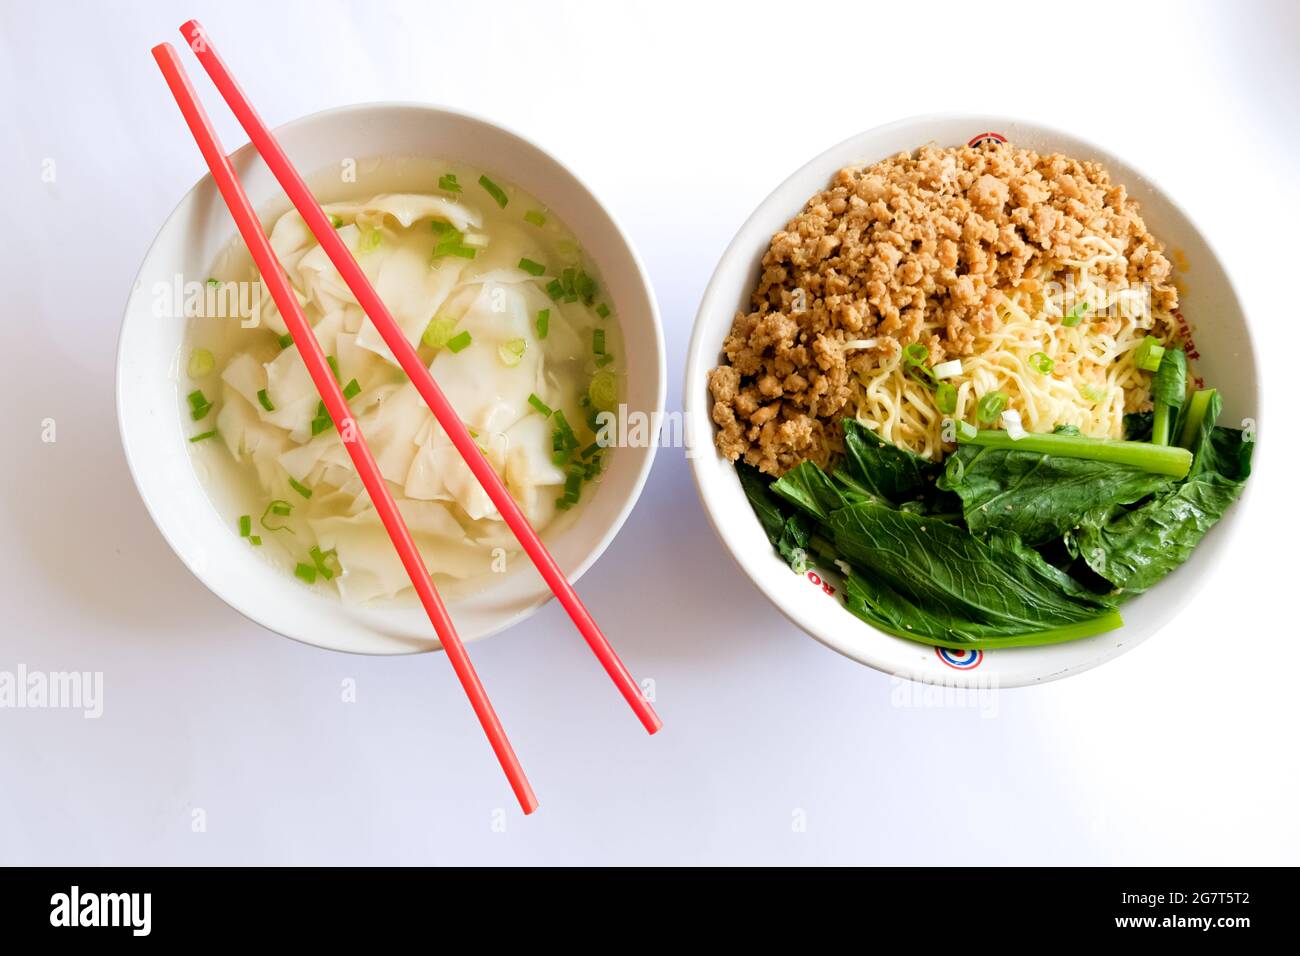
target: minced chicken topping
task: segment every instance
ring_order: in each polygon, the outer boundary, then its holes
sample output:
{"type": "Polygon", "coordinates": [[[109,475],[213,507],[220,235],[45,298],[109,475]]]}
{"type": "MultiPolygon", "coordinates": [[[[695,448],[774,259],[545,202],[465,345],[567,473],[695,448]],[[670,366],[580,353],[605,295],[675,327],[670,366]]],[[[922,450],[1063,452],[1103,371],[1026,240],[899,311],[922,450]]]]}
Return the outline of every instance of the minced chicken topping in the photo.
{"type": "Polygon", "coordinates": [[[988,141],[974,147],[944,148],[928,146],[867,167],[845,169],[772,239],[748,314],[739,313],[724,343],[726,362],[709,373],[718,448],[729,460],[739,459],[776,476],[807,459],[824,465],[843,445],[838,422],[851,393],[851,376],[868,373],[881,357],[917,340],[925,341],[932,361],[972,354],[976,331],[992,331],[998,321],[994,291],[1034,290],[1046,266],[1064,259],[1093,257],[1099,236],[1107,240],[1123,257],[1097,264],[1100,278],[1108,284],[1150,287],[1152,307],[1172,312],[1178,304],[1170,263],[1144,224],[1136,204],[1099,164],[988,141]]]}

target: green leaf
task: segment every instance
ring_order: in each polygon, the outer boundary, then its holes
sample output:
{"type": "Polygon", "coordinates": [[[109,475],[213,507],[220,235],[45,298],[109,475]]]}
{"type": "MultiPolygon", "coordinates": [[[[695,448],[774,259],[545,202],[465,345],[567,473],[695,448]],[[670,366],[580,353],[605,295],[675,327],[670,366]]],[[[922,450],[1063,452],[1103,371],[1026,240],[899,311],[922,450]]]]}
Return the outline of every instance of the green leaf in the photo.
{"type": "Polygon", "coordinates": [[[779,500],[769,489],[770,480],[755,468],[739,461],[736,466],[742,487],[764,530],[774,547],[778,547],[785,529],[786,515],[779,500]]]}
{"type": "Polygon", "coordinates": [[[1147,410],[1146,412],[1126,413],[1123,418],[1124,439],[1128,441],[1149,441],[1152,433],[1153,413],[1147,410]]]}
{"type": "Polygon", "coordinates": [[[909,499],[914,499],[929,490],[941,470],[939,465],[886,442],[856,420],[848,419],[843,422],[846,451],[846,459],[840,470],[868,493],[886,501],[897,504],[909,499]]]}
{"type": "Polygon", "coordinates": [[[1117,504],[1130,504],[1173,486],[1170,478],[1117,463],[963,444],[949,458],[938,487],[958,494],[969,530],[978,535],[997,528],[1017,533],[1029,546],[1042,544],[1060,536],[1077,525],[1081,515],[1117,504]]]}
{"type": "Polygon", "coordinates": [[[1188,479],[1175,488],[1134,509],[1102,508],[1090,511],[1066,538],[1067,547],[1126,596],[1144,592],[1187,560],[1195,547],[1238,497],[1251,470],[1252,444],[1241,430],[1214,425],[1223,404],[1217,392],[1208,395],[1201,420],[1189,424],[1194,433],[1185,436],[1195,455],[1188,479]]]}
{"type": "Polygon", "coordinates": [[[845,577],[842,591],[845,607],[859,618],[888,633],[930,645],[957,649],[976,648],[988,649],[1021,646],[1035,646],[1078,639],[1106,632],[1123,625],[1119,613],[1109,608],[1086,620],[1035,631],[1010,633],[1001,628],[950,618],[919,607],[875,577],[853,573],[845,577]]]}
{"type": "Polygon", "coordinates": [[[1105,511],[1088,516],[1068,538],[1070,546],[1093,570],[1127,595],[1142,593],[1184,562],[1209,530],[1241,493],[1242,483],[1215,473],[1208,473],[1180,485],[1175,489],[1136,509],[1105,511]]]}
{"type": "Polygon", "coordinates": [[[770,486],[772,490],[819,521],[825,523],[831,512],[863,497],[844,486],[838,485],[815,463],[806,461],[787,472],[770,486]]]}
{"type": "Polygon", "coordinates": [[[871,574],[935,617],[990,626],[1005,634],[1022,634],[1075,623],[1097,616],[1095,603],[1075,598],[1042,576],[1041,572],[1004,548],[998,550],[953,524],[871,503],[861,503],[833,512],[829,522],[837,551],[853,566],[871,574]]]}

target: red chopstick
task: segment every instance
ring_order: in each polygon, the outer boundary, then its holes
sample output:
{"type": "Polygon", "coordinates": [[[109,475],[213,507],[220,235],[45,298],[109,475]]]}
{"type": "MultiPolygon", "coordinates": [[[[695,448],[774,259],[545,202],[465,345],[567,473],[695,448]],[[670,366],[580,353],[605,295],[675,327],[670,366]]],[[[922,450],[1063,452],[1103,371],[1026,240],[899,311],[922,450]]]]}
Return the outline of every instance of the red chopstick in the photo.
{"type": "Polygon", "coordinates": [[[428,571],[369,448],[361,434],[323,352],[294,295],[256,215],[188,79],[173,47],[165,42],[153,48],[153,54],[249,250],[281,314],[324,403],[417,592],[454,669],[525,814],[535,811],[538,802],[475,670],[438,595],[428,571]]]}
{"type": "Polygon", "coordinates": [[[513,498],[477,446],[468,431],[366,277],[268,127],[263,122],[215,50],[206,31],[195,19],[182,24],[180,31],[286,193],[458,451],[606,671],[649,733],[653,734],[663,725],[640,689],[513,498]]]}

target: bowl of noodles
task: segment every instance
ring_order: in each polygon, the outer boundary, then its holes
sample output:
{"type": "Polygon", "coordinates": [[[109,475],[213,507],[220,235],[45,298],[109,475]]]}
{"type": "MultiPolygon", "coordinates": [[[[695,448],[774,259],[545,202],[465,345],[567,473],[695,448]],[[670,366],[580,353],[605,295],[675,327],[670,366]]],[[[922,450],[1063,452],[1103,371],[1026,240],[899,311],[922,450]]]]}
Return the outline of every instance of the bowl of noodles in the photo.
{"type": "Polygon", "coordinates": [[[994,116],[941,115],[908,119],[861,134],[824,152],[782,183],[751,216],[723,255],[703,298],[688,354],[684,398],[693,473],[706,511],[726,548],[755,585],[795,624],[844,655],[891,674],[936,683],[1022,685],[1078,673],[1121,654],[1169,623],[1227,548],[1251,469],[1260,409],[1255,356],[1243,308],[1215,252],[1184,211],[1148,178],[1105,148],[1043,125],[994,116]]]}

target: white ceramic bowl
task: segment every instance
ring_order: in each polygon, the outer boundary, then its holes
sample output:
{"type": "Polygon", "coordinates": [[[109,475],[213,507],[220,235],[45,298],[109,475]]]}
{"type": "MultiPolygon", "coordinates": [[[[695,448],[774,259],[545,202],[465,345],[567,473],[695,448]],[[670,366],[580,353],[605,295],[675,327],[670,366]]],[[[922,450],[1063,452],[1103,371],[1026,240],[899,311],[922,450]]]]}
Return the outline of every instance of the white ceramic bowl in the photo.
{"type": "MultiPolygon", "coordinates": [[[[1194,368],[1224,395],[1223,423],[1260,416],[1255,353],[1241,304],[1213,249],[1185,213],[1148,178],[1110,152],[1062,131],[1005,117],[945,114],[910,118],[860,134],[827,150],[789,177],[757,208],[727,248],[705,293],[696,322],[686,366],[684,403],[688,433],[703,445],[713,440],[706,374],[720,360],[722,343],[738,310],[746,310],[769,241],[841,167],[873,163],[932,142],[942,146],[962,145],[987,135],[999,135],[1018,145],[1100,161],[1140,204],[1152,233],[1186,258],[1180,309],[1189,322],[1201,357],[1194,368]]],[[[1234,527],[1242,521],[1246,500],[1237,502],[1197,548],[1190,560],[1149,592],[1123,605],[1124,627],[1104,635],[1063,644],[982,652],[941,650],[880,632],[842,607],[836,570],[818,567],[806,576],[795,576],[769,544],[742,491],[734,467],[710,447],[695,448],[691,464],[704,507],[723,543],[752,582],[792,621],[816,639],[847,656],[885,672],[917,680],[965,686],[1015,686],[1056,679],[1094,667],[1132,648],[1168,623],[1223,556],[1234,527]]]]}
{"type": "MultiPolygon", "coordinates": [[[[235,235],[234,224],[209,175],[183,198],[161,229],[145,259],[126,309],[119,343],[117,389],[119,423],[127,460],[146,507],[175,553],[204,584],[235,609],[274,632],[321,647],[364,653],[389,654],[435,649],[438,643],[421,606],[353,607],[305,587],[259,558],[212,504],[191,463],[177,391],[184,320],[155,318],[152,311],[155,283],[171,283],[176,275],[202,282],[218,253],[235,235]]],[[[339,108],[296,120],[275,131],[290,158],[307,178],[350,157],[364,170],[368,158],[414,156],[456,160],[498,175],[532,193],[566,223],[594,258],[619,319],[629,360],[624,394],[629,408],[649,413],[663,410],[666,378],[662,330],[649,280],[632,246],[611,215],[570,170],[524,138],[483,119],[449,109],[415,104],[371,104],[339,108]]],[[[611,541],[638,498],[653,460],[653,446],[620,448],[610,456],[607,470],[572,525],[544,539],[571,581],[581,576],[611,541]]],[[[552,596],[522,553],[506,574],[480,593],[447,602],[463,641],[478,639],[526,618],[552,596]]],[[[283,207],[283,192],[249,144],[231,158],[255,208],[283,207]]]]}

